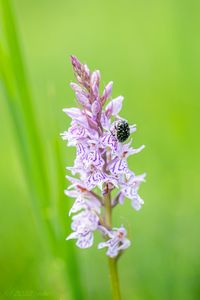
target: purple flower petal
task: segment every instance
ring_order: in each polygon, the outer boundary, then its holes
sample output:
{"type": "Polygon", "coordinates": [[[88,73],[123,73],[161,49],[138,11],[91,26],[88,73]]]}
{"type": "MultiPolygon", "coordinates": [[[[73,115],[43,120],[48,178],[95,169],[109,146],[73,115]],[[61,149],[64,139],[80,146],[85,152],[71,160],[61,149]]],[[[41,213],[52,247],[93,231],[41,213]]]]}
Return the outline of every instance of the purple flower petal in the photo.
{"type": "Polygon", "coordinates": [[[77,84],[72,82],[70,84],[71,87],[74,91],[79,93],[83,93],[83,89],[77,84]]]}
{"type": "Polygon", "coordinates": [[[77,99],[82,106],[86,108],[90,108],[90,104],[89,100],[83,93],[77,92],[75,94],[77,99]]]}
{"type": "Polygon", "coordinates": [[[106,135],[105,133],[101,140],[102,144],[106,147],[110,147],[115,153],[117,150],[118,142],[116,138],[110,133],[106,133],[106,135]]]}
{"type": "Polygon", "coordinates": [[[92,246],[93,244],[93,234],[90,232],[89,232],[85,235],[83,235],[79,237],[76,243],[76,245],[80,248],[88,248],[92,246]]]}
{"type": "Polygon", "coordinates": [[[102,97],[102,104],[111,96],[112,92],[113,83],[112,81],[108,83],[104,89],[102,97]]]}
{"type": "Polygon", "coordinates": [[[126,161],[122,159],[120,159],[117,157],[115,157],[115,158],[111,163],[109,167],[110,172],[113,174],[118,174],[127,172],[128,168],[126,161]]]}
{"type": "Polygon", "coordinates": [[[80,196],[79,196],[74,203],[69,212],[69,216],[72,214],[70,213],[75,213],[79,211],[84,208],[85,208],[85,200],[80,196]]]}
{"type": "Polygon", "coordinates": [[[94,150],[90,151],[86,156],[85,161],[87,166],[89,166],[91,164],[98,168],[98,167],[102,167],[104,164],[104,160],[102,158],[100,153],[98,152],[100,151],[94,150]]]}
{"type": "Polygon", "coordinates": [[[113,228],[109,235],[110,239],[105,242],[103,242],[98,245],[98,249],[101,249],[105,247],[108,247],[106,254],[107,255],[111,257],[116,257],[119,253],[120,251],[125,249],[129,247],[131,243],[130,242],[126,237],[127,234],[125,228],[123,227],[119,227],[121,228],[113,228]]]}
{"type": "Polygon", "coordinates": [[[97,97],[98,99],[99,94],[99,90],[100,76],[100,72],[97,70],[93,72],[91,76],[90,84],[93,94],[96,100],[97,97]]]}
{"type": "Polygon", "coordinates": [[[118,202],[122,205],[124,202],[124,198],[125,198],[123,193],[120,193],[118,200],[118,202]]]}
{"type": "Polygon", "coordinates": [[[90,190],[96,187],[96,186],[100,186],[99,187],[108,179],[107,175],[103,172],[97,169],[88,177],[86,184],[89,190],[90,190]]]}
{"type": "Polygon", "coordinates": [[[64,108],[63,111],[64,112],[70,117],[73,119],[76,118],[80,118],[82,115],[82,113],[80,109],[78,108],[64,108]]]}
{"type": "Polygon", "coordinates": [[[107,117],[116,116],[120,111],[122,107],[122,102],[124,98],[123,96],[120,96],[114,99],[106,106],[106,110],[105,110],[107,117]]]}
{"type": "Polygon", "coordinates": [[[132,199],[131,204],[132,202],[132,207],[137,211],[139,211],[144,203],[143,199],[139,198],[141,197],[136,193],[132,199]]]}
{"type": "Polygon", "coordinates": [[[99,112],[101,108],[99,101],[95,100],[92,105],[91,108],[91,109],[93,116],[97,116],[97,115],[99,112]]]}
{"type": "Polygon", "coordinates": [[[66,239],[66,240],[75,239],[78,237],[78,233],[76,232],[72,232],[66,239]]]}

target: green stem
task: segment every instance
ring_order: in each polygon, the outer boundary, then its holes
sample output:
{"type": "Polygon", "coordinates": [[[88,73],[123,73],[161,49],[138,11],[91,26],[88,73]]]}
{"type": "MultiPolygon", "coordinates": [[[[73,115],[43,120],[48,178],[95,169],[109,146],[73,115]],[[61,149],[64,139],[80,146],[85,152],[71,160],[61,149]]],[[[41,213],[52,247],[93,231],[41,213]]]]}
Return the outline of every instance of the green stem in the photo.
{"type": "Polygon", "coordinates": [[[109,256],[109,263],[110,277],[112,289],[113,300],[121,300],[120,290],[119,281],[117,266],[117,262],[116,258],[110,258],[109,256]]]}
{"type": "MultiPolygon", "coordinates": [[[[110,277],[112,292],[113,300],[121,300],[120,289],[118,273],[117,268],[117,258],[112,258],[108,257],[110,277]]],[[[108,228],[112,228],[112,214],[111,199],[111,195],[109,189],[108,191],[104,197],[105,209],[105,221],[108,228]]]]}
{"type": "Polygon", "coordinates": [[[111,203],[111,196],[109,190],[104,197],[105,211],[105,221],[106,225],[110,230],[112,227],[112,218],[111,203]]]}

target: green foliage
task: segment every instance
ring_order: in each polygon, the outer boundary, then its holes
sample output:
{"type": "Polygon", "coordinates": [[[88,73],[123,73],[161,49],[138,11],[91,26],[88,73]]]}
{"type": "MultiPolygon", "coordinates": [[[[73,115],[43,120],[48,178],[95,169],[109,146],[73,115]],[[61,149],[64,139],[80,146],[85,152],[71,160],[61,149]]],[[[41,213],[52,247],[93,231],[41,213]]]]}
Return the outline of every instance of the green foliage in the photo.
{"type": "Polygon", "coordinates": [[[200,59],[199,17],[200,9],[199,1],[112,1],[50,1],[0,0],[0,105],[1,133],[0,146],[1,150],[0,197],[1,224],[0,231],[1,239],[0,262],[1,268],[0,299],[14,299],[18,297],[28,296],[32,299],[81,299],[94,300],[111,299],[105,254],[94,248],[83,251],[75,249],[73,241],[66,242],[65,237],[70,230],[67,214],[72,201],[63,195],[63,191],[67,184],[65,180],[65,165],[72,165],[74,151],[66,147],[58,134],[67,128],[69,121],[62,112],[61,108],[76,105],[68,85],[73,78],[68,58],[70,54],[75,54],[92,68],[99,68],[102,74],[104,85],[110,80],[114,80],[113,97],[121,94],[125,96],[123,115],[129,122],[138,124],[138,130],[134,136],[135,147],[145,143],[146,149],[136,157],[130,158],[131,168],[138,173],[147,172],[147,183],[142,187],[141,194],[146,202],[141,212],[133,212],[128,201],[119,211],[116,207],[115,216],[117,226],[123,224],[128,228],[133,245],[121,259],[119,265],[123,299],[169,300],[200,299],[200,256],[199,251],[200,243],[199,234],[200,194],[198,185],[200,164],[199,119],[200,104],[199,99],[200,88],[199,81],[200,59]]]}

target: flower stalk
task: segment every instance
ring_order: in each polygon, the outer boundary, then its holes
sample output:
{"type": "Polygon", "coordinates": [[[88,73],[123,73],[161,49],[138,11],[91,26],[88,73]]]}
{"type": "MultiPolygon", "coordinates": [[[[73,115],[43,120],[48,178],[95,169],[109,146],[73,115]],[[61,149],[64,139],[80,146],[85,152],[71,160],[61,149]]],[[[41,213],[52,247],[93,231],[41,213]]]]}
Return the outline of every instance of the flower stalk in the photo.
{"type": "Polygon", "coordinates": [[[109,262],[109,266],[110,276],[112,291],[113,300],[121,300],[120,288],[118,272],[117,263],[117,258],[110,258],[110,257],[108,258],[109,262]]]}
{"type": "MultiPolygon", "coordinates": [[[[113,300],[121,300],[120,289],[119,279],[117,265],[118,257],[113,258],[109,257],[108,258],[108,263],[109,267],[110,279],[112,291],[113,300]]],[[[109,229],[112,228],[112,213],[111,194],[110,192],[109,189],[104,198],[105,208],[105,222],[107,226],[109,229]]]]}
{"type": "Polygon", "coordinates": [[[112,215],[111,200],[111,195],[109,190],[107,188],[107,191],[104,197],[105,213],[105,223],[107,228],[110,229],[112,228],[112,215]]]}

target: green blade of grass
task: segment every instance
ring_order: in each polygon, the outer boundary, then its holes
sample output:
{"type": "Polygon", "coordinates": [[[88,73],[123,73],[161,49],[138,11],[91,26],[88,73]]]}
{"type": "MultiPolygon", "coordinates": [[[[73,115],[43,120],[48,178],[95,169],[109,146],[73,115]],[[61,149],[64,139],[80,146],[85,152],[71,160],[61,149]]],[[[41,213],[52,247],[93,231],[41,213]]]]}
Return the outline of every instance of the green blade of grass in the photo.
{"type": "Polygon", "coordinates": [[[15,102],[16,97],[16,93],[14,88],[12,84],[13,78],[13,74],[9,63],[4,51],[3,52],[1,44],[0,46],[0,63],[1,67],[0,69],[1,87],[4,97],[7,101],[6,101],[13,123],[15,131],[16,141],[17,142],[22,161],[22,166],[24,173],[26,176],[26,180],[30,194],[30,198],[31,200],[32,206],[37,223],[40,229],[43,229],[41,234],[47,237],[47,240],[52,243],[52,231],[47,221],[44,228],[44,222],[41,220],[44,219],[44,215],[42,215],[43,207],[41,202],[37,201],[38,197],[38,190],[36,194],[35,184],[33,184],[35,181],[35,175],[33,171],[32,165],[32,161],[30,159],[30,153],[26,138],[26,134],[19,109],[16,100],[15,102]]]}
{"type": "MultiPolygon", "coordinates": [[[[42,233],[46,235],[46,229],[53,242],[51,242],[51,246],[56,248],[60,246],[54,242],[55,234],[51,224],[46,215],[47,208],[49,207],[50,189],[47,172],[47,166],[45,166],[45,154],[42,146],[41,139],[34,113],[33,102],[29,86],[17,35],[16,27],[11,5],[9,0],[1,0],[1,5],[3,13],[3,23],[6,35],[6,39],[9,57],[3,57],[3,51],[2,54],[1,75],[3,80],[4,92],[15,129],[18,141],[22,163],[27,181],[31,197],[35,215],[40,226],[46,228],[42,233]]],[[[70,261],[70,268],[67,268],[68,277],[70,281],[73,297],[75,299],[82,299],[82,294],[79,276],[78,265],[75,253],[72,247],[70,245],[65,251],[61,250],[59,255],[62,255],[63,259],[70,261]]]]}

